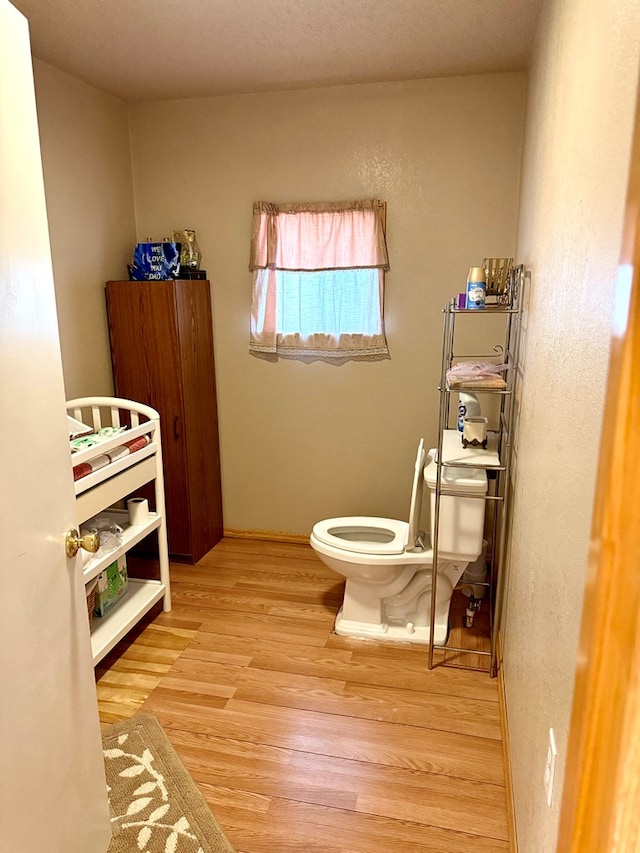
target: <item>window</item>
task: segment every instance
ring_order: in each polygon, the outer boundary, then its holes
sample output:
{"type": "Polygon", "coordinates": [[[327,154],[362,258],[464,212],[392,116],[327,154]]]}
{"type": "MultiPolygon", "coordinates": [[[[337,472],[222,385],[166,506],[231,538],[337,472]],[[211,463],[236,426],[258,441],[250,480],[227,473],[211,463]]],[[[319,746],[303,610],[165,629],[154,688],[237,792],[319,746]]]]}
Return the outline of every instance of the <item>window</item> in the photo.
{"type": "Polygon", "coordinates": [[[251,321],[250,351],[259,354],[269,353],[305,359],[316,358],[338,360],[388,357],[383,320],[384,290],[384,273],[389,267],[382,217],[383,206],[377,199],[343,203],[283,204],[260,202],[254,203],[250,269],[254,273],[251,321]]]}

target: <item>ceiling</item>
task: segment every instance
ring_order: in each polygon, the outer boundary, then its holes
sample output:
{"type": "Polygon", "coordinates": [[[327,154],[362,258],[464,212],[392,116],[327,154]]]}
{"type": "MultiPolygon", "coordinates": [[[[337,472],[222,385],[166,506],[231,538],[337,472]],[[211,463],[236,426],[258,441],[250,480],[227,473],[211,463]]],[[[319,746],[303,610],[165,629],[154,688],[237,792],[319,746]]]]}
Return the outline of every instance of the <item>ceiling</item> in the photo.
{"type": "Polygon", "coordinates": [[[543,0],[10,0],[28,17],[34,56],[124,101],[131,102],[197,97],[520,70],[526,68],[543,0]]]}

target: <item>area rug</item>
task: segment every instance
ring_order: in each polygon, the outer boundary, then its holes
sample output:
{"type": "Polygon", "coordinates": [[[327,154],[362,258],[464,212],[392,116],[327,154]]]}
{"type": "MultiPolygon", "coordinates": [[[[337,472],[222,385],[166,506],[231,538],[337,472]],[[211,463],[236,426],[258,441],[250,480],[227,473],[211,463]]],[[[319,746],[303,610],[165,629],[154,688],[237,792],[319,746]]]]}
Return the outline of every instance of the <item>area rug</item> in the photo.
{"type": "Polygon", "coordinates": [[[102,738],[113,836],[107,853],[235,853],[215,819],[205,800],[179,759],[160,724],[151,714],[139,713],[129,719],[103,729],[102,738]]]}

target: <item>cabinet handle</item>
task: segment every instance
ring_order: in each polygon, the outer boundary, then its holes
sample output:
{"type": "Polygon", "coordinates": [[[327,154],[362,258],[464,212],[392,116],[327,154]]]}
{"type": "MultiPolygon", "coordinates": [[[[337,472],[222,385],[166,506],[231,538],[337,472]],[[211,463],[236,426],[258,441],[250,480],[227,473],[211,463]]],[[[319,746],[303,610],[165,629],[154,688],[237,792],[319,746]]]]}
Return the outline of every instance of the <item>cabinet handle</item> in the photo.
{"type": "Polygon", "coordinates": [[[180,438],[180,432],[178,428],[179,418],[179,416],[174,416],[173,425],[174,437],[176,440],[180,438]]]}

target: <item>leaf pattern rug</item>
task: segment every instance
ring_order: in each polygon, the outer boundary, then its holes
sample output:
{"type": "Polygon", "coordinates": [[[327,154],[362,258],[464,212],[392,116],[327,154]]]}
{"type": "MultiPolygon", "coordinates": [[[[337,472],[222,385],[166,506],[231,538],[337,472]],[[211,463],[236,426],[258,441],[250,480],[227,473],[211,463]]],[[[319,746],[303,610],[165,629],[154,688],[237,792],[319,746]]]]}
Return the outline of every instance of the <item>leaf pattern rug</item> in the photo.
{"type": "Polygon", "coordinates": [[[151,714],[139,713],[133,717],[105,728],[102,733],[103,748],[112,826],[112,839],[107,853],[234,853],[234,849],[227,840],[204,799],[178,757],[159,723],[151,714]]]}

